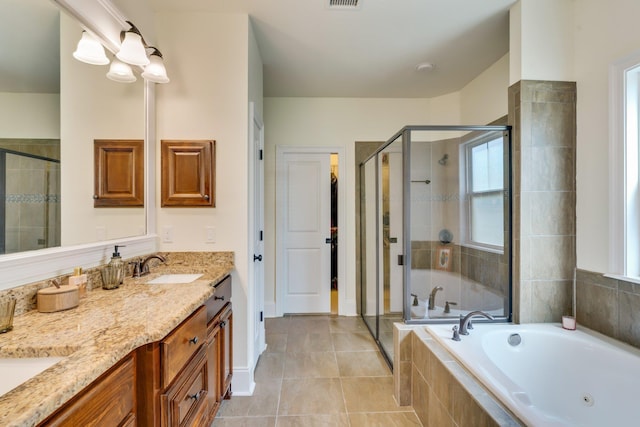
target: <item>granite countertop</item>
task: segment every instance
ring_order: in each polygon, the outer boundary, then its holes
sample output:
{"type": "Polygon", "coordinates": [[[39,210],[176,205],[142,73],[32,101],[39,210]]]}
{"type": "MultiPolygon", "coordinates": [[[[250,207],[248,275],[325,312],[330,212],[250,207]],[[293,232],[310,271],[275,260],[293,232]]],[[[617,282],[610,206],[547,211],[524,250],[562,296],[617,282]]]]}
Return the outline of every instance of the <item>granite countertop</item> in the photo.
{"type": "Polygon", "coordinates": [[[15,317],[13,331],[0,335],[0,358],[11,357],[33,357],[64,356],[63,360],[0,397],[0,426],[35,426],[136,348],[162,339],[215,293],[212,284],[216,284],[233,270],[232,257],[213,264],[177,256],[166,264],[157,265],[152,261],[152,274],[137,279],[126,278],[120,288],[112,290],[95,289],[87,293],[76,308],[54,313],[40,313],[34,310],[15,317]],[[157,276],[169,273],[203,273],[202,277],[188,284],[146,284],[157,276]]]}

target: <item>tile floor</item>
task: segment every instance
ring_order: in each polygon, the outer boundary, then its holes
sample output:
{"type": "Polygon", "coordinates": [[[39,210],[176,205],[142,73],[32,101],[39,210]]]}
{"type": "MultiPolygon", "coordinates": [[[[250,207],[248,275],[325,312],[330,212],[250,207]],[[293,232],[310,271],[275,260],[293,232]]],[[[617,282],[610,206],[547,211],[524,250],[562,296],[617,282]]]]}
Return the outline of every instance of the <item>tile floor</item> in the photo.
{"type": "Polygon", "coordinates": [[[362,320],[358,317],[316,316],[286,316],[281,318],[266,319],[266,337],[268,348],[260,357],[256,370],[256,389],[252,397],[235,396],[223,403],[211,427],[330,427],[387,427],[422,426],[412,408],[398,406],[393,396],[393,381],[392,374],[362,320]]]}

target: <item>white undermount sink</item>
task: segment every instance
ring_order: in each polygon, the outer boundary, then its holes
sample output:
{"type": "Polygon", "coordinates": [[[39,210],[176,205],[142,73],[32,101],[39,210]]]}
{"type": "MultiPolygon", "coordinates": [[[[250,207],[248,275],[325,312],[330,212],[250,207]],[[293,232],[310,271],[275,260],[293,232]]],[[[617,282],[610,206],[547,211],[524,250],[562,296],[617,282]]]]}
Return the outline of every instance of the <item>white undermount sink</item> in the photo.
{"type": "Polygon", "coordinates": [[[65,357],[41,357],[39,358],[0,358],[0,378],[3,378],[0,382],[0,396],[1,396],[62,360],[65,357]]]}
{"type": "Polygon", "coordinates": [[[202,274],[166,274],[157,277],[147,282],[149,284],[183,284],[190,283],[196,280],[202,276],[202,274]]]}

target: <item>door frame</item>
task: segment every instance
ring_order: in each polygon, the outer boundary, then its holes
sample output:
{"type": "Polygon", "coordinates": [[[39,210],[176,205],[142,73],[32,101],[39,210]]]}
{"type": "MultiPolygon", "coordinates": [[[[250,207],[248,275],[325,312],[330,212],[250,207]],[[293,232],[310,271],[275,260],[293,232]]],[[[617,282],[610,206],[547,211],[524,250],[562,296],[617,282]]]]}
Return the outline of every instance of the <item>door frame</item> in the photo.
{"type": "Polygon", "coordinates": [[[248,199],[249,206],[248,213],[248,259],[248,281],[251,285],[251,290],[248,294],[248,328],[251,332],[248,336],[248,355],[253,360],[251,364],[254,370],[259,356],[266,348],[266,342],[264,324],[264,262],[264,157],[264,153],[260,161],[255,145],[255,128],[259,128],[260,150],[264,150],[264,124],[254,102],[249,102],[249,155],[248,182],[249,186],[248,199]],[[260,261],[263,269],[262,278],[262,283],[256,283],[256,262],[253,258],[255,254],[255,237],[260,231],[261,227],[263,232],[262,249],[260,253],[263,257],[263,261],[260,261]],[[262,171],[262,225],[256,215],[255,199],[256,195],[256,171],[262,171]],[[259,311],[263,311],[261,333],[259,337],[253,336],[256,321],[260,315],[259,311]],[[258,340],[258,348],[254,348],[258,340]],[[262,286],[262,292],[260,292],[259,286],[262,286]]]}
{"type": "MultiPolygon", "coordinates": [[[[275,212],[276,226],[275,283],[275,312],[276,316],[282,317],[284,313],[284,291],[283,286],[279,286],[279,279],[284,273],[283,257],[280,255],[284,253],[284,244],[282,235],[279,231],[285,228],[283,211],[280,207],[285,197],[284,192],[286,185],[286,177],[283,172],[284,158],[286,154],[307,154],[312,153],[329,155],[333,153],[338,154],[338,260],[338,314],[342,316],[346,311],[345,304],[347,300],[346,267],[346,212],[345,199],[347,164],[344,147],[334,146],[312,146],[306,147],[278,145],[276,149],[276,195],[275,212]]],[[[327,179],[330,179],[330,170],[327,170],[327,179]]],[[[328,282],[327,286],[332,285],[328,282]]]]}

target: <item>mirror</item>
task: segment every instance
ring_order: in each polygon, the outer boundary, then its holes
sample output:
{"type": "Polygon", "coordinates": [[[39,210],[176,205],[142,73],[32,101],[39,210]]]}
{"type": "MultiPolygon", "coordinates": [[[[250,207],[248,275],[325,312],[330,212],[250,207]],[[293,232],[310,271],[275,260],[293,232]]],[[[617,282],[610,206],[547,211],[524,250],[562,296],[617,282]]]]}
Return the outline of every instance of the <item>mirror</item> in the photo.
{"type": "Polygon", "coordinates": [[[144,85],[141,79],[131,84],[116,83],[105,78],[109,66],[94,66],[76,61],[72,55],[83,30],[78,23],[47,0],[4,0],[0,5],[0,59],[0,150],[0,187],[0,255],[50,247],[75,245],[146,234],[145,208],[93,208],[93,139],[145,139],[144,85]]]}

